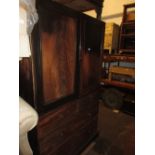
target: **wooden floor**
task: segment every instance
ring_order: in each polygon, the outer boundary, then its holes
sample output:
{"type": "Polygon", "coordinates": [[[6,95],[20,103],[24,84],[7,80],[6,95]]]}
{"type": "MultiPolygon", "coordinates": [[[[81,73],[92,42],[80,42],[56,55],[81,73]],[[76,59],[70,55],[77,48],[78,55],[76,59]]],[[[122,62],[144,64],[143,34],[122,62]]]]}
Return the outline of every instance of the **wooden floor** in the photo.
{"type": "Polygon", "coordinates": [[[100,103],[99,114],[99,122],[98,124],[100,133],[98,137],[87,147],[81,155],[134,155],[135,153],[135,117],[119,111],[119,112],[115,113],[112,109],[105,107],[103,103],[100,103]]]}

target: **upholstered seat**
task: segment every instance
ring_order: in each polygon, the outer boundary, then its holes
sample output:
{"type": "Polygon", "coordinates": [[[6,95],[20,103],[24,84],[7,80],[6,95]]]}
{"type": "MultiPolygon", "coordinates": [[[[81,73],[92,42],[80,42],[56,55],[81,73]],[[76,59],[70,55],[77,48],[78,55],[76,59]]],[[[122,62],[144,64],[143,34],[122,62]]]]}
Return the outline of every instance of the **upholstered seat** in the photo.
{"type": "Polygon", "coordinates": [[[27,134],[30,130],[31,130],[37,125],[38,119],[38,115],[36,111],[24,100],[20,97],[19,98],[19,149],[20,155],[32,155],[33,153],[28,141],[27,134]]]}

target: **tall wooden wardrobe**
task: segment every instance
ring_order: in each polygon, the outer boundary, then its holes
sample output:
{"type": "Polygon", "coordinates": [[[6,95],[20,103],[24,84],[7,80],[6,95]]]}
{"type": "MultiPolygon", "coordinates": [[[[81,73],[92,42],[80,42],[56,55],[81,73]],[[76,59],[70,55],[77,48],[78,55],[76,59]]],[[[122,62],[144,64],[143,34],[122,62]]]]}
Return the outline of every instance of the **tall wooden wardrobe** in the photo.
{"type": "Polygon", "coordinates": [[[39,114],[39,121],[37,127],[29,133],[30,143],[35,155],[78,155],[82,150],[97,134],[98,96],[99,84],[101,65],[101,59],[102,47],[104,32],[104,23],[100,21],[56,3],[47,0],[40,2],[37,6],[37,11],[39,16],[39,20],[33,30],[31,38],[31,44],[32,54],[30,58],[23,58],[19,65],[19,75],[20,95],[30,104],[36,109],[39,114]]]}

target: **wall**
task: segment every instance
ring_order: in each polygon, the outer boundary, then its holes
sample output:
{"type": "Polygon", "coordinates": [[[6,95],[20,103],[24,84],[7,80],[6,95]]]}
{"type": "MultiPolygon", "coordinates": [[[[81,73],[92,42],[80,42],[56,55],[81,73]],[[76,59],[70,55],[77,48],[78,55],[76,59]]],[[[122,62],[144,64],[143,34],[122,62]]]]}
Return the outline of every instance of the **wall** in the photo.
{"type": "MultiPolygon", "coordinates": [[[[136,1],[134,0],[104,0],[103,5],[102,16],[102,20],[106,22],[113,22],[119,25],[121,24],[122,18],[123,9],[123,5],[126,4],[134,3],[136,1]]],[[[94,10],[85,12],[84,13],[93,17],[96,18],[96,12],[94,10]]]]}

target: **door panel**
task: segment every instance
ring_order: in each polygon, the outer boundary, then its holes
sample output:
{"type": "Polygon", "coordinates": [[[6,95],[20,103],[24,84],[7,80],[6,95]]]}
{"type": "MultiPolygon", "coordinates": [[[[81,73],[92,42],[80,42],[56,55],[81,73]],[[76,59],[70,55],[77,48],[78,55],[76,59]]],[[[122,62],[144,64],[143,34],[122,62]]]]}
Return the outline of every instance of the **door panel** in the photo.
{"type": "Polygon", "coordinates": [[[38,92],[40,92],[41,96],[41,101],[43,105],[47,105],[61,99],[71,95],[75,93],[75,82],[77,51],[77,19],[72,17],[66,16],[58,12],[59,13],[55,12],[54,13],[46,14],[40,14],[39,22],[40,44],[40,55],[38,61],[38,65],[40,65],[40,70],[38,75],[40,76],[38,83],[38,92]]]}
{"type": "Polygon", "coordinates": [[[101,62],[101,57],[103,38],[104,34],[103,33],[104,27],[104,23],[101,22],[96,20],[88,19],[90,20],[82,21],[84,22],[83,26],[83,37],[82,46],[81,65],[81,78],[80,93],[83,94],[87,93],[93,90],[99,86],[101,62]]]}

